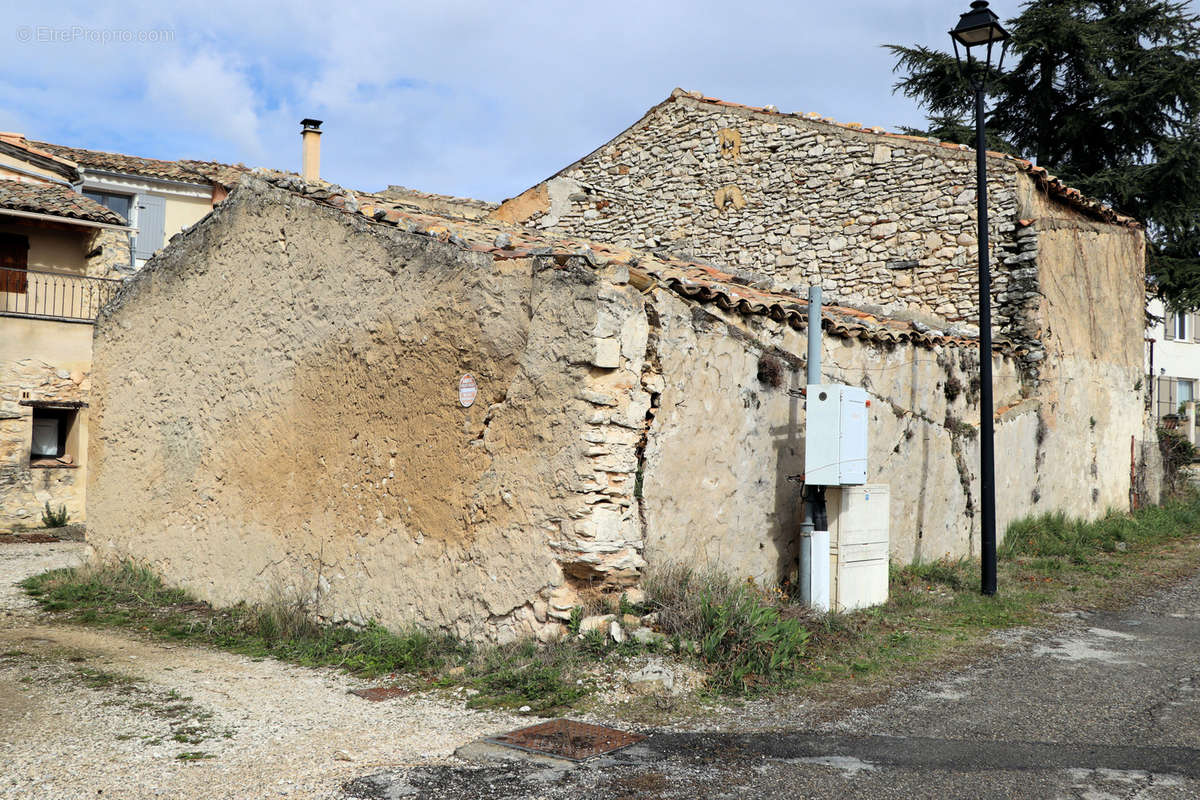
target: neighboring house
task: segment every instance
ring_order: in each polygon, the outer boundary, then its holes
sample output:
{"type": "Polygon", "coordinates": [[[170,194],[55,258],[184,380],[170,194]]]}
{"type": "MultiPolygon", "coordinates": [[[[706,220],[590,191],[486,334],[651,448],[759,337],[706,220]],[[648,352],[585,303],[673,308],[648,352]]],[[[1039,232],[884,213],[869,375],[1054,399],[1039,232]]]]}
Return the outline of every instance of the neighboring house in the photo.
{"type": "Polygon", "coordinates": [[[30,141],[31,146],[53,154],[74,164],[78,172],[77,189],[90,198],[128,219],[135,230],[129,271],[136,271],[173,235],[186,229],[205,215],[224,198],[246,168],[217,162],[190,160],[169,161],[70,147],[44,142],[30,141]]]}
{"type": "MultiPolygon", "coordinates": [[[[805,446],[805,300],[794,292],[753,286],[729,269],[501,222],[418,212],[410,198],[369,195],[263,172],[245,178],[225,203],[165,249],[103,312],[97,324],[91,435],[97,457],[89,495],[89,539],[102,555],[136,559],[216,604],[265,598],[275,586],[313,587],[319,613],[332,619],[439,626],[476,638],[554,637],[591,592],[617,593],[640,580],[645,566],[679,561],[773,584],[795,570],[799,520],[797,499],[805,446]],[[264,231],[288,247],[262,247],[264,231]]],[[[1142,323],[1125,312],[1143,303],[1142,230],[1013,167],[998,229],[1023,270],[1018,336],[998,337],[994,351],[998,529],[1021,515],[1057,511],[1086,517],[1129,506],[1129,443],[1144,436],[1142,323]]],[[[966,325],[929,324],[933,316],[863,310],[843,303],[829,306],[822,318],[824,380],[869,389],[868,482],[891,486],[891,557],[899,563],[978,554],[978,341],[966,325]]],[[[962,193],[929,184],[869,201],[892,209],[955,209],[962,193]]],[[[929,175],[969,173],[970,154],[921,143],[929,175]]],[[[845,270],[887,242],[844,232],[845,270]]],[[[889,160],[854,179],[888,184],[889,160]]],[[[741,157],[756,157],[753,127],[743,130],[741,157]]],[[[724,135],[714,126],[697,146],[717,151],[724,135]]],[[[926,225],[895,211],[882,225],[926,225]]],[[[762,240],[792,221],[767,222],[762,240]]]]}
{"type": "Polygon", "coordinates": [[[121,284],[175,233],[187,228],[210,211],[245,168],[200,161],[166,162],[29,141],[18,133],[0,133],[0,531],[17,525],[37,526],[46,502],[65,506],[75,522],[85,518],[87,414],[91,364],[92,325],[100,308],[121,284]]]}
{"type": "Polygon", "coordinates": [[[107,276],[111,261],[128,261],[128,227],[124,218],[48,176],[47,181],[4,164],[0,173],[0,530],[20,525],[39,528],[44,505],[65,506],[74,522],[84,518],[87,457],[87,415],[92,345],[92,324],[100,307],[114,294],[120,282],[107,276]]]}
{"type": "Polygon", "coordinates": [[[1173,311],[1158,299],[1153,299],[1147,304],[1151,316],[1160,321],[1152,323],[1147,330],[1147,358],[1146,369],[1151,385],[1151,411],[1155,421],[1187,432],[1192,441],[1196,443],[1195,420],[1195,404],[1200,388],[1200,313],[1173,311]]]}

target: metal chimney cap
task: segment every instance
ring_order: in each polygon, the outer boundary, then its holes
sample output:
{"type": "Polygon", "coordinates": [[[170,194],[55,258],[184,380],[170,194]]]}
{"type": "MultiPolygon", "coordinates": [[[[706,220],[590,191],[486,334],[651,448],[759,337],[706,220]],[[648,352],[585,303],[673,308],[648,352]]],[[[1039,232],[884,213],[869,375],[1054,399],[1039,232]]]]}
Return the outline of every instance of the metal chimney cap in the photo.
{"type": "Polygon", "coordinates": [[[310,118],[306,118],[301,121],[304,130],[306,131],[310,130],[319,132],[319,129],[323,121],[310,118]]]}

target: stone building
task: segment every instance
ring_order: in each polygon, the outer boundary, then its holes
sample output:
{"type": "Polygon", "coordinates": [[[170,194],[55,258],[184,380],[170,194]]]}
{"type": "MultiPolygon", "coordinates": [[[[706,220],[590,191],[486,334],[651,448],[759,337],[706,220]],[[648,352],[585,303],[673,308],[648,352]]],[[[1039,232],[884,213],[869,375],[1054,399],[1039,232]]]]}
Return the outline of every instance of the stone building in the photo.
{"type": "Polygon", "coordinates": [[[88,396],[92,337],[91,323],[102,304],[115,292],[118,281],[109,277],[112,263],[128,259],[128,226],[120,216],[57,182],[0,178],[0,531],[16,526],[39,527],[45,505],[65,506],[72,521],[84,518],[88,396]]]}
{"type": "MultiPolygon", "coordinates": [[[[835,121],[815,114],[781,114],[772,107],[753,108],[678,90],[611,141],[504,204],[492,216],[540,230],[675,254],[720,265],[751,285],[784,289],[820,284],[832,301],[877,308],[885,314],[913,313],[934,326],[972,334],[978,302],[974,149],[835,121]]],[[[1106,254],[1120,257],[1130,282],[1145,269],[1138,223],[1084,197],[1026,161],[991,152],[987,170],[995,332],[1022,348],[1027,375],[1036,380],[1044,352],[1046,270],[1065,271],[1070,280],[1084,264],[1048,265],[1048,260],[1074,257],[1055,248],[1100,235],[1113,245],[1106,254]]],[[[1137,305],[1129,294],[1131,315],[1137,305]]]]}
{"type": "MultiPolygon", "coordinates": [[[[798,481],[803,462],[806,311],[801,297],[710,265],[472,217],[422,213],[410,202],[257,172],[125,286],[97,321],[88,537],[100,554],[136,558],[214,603],[260,599],[280,590],[310,595],[326,617],[441,626],[475,638],[554,637],[581,595],[635,585],[647,564],[682,560],[770,583],[795,570],[798,481]]],[[[1129,442],[1143,433],[1141,321],[1122,312],[1141,300],[1141,232],[1134,226],[1099,221],[1033,183],[1010,200],[1020,212],[1022,253],[1037,253],[1036,338],[997,337],[993,359],[996,383],[999,524],[1042,509],[1090,515],[1128,502],[1129,442]]],[[[891,555],[898,562],[977,552],[977,342],[968,326],[931,326],[928,315],[834,305],[823,316],[825,380],[866,387],[871,392],[869,481],[892,486],[891,555]]]]}
{"type": "Polygon", "coordinates": [[[91,364],[92,324],[101,305],[115,292],[120,280],[134,272],[172,236],[206,215],[245,168],[203,161],[163,161],[36,142],[15,133],[0,133],[0,529],[40,526],[45,503],[65,507],[74,523],[85,519],[87,416],[91,364]]]}

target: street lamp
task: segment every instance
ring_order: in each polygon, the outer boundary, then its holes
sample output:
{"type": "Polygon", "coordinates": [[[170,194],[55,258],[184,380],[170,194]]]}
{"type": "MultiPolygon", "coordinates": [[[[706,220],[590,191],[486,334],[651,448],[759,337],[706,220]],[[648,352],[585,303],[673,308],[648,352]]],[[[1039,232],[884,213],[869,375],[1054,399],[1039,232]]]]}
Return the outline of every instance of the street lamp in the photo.
{"type": "Polygon", "coordinates": [[[954,44],[955,57],[961,72],[964,60],[959,51],[960,44],[966,52],[966,68],[975,97],[977,188],[980,360],[980,444],[981,466],[981,592],[985,595],[995,595],[997,588],[997,564],[996,547],[992,359],[990,276],[988,258],[988,233],[985,130],[984,111],[985,85],[989,72],[994,43],[1002,44],[997,72],[1002,66],[1008,34],[1001,25],[996,14],[989,9],[987,0],[975,0],[971,5],[971,10],[961,15],[957,26],[949,32],[954,44]],[[984,50],[978,55],[972,54],[975,47],[984,50]]]}

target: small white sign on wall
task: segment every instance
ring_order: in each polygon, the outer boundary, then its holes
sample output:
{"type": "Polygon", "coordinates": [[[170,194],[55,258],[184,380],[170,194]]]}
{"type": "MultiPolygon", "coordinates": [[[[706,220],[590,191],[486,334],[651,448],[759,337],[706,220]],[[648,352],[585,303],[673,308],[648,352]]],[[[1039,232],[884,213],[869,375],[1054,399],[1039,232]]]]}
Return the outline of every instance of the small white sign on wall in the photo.
{"type": "Polygon", "coordinates": [[[459,402],[462,407],[470,407],[474,402],[476,398],[478,390],[475,378],[470,374],[464,374],[459,381],[459,402]]]}

